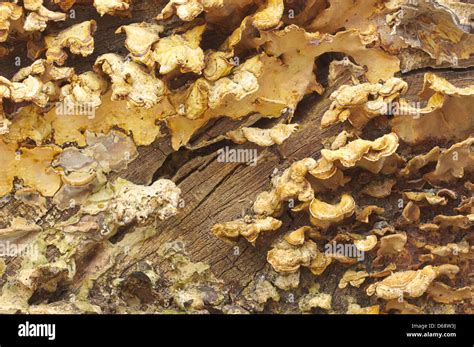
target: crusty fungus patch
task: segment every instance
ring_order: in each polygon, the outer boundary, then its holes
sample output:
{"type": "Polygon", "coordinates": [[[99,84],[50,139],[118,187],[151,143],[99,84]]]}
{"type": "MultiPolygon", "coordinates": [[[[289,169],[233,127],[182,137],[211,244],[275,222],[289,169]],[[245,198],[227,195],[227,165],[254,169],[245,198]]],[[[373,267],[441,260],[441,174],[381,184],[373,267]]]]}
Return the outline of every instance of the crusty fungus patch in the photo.
{"type": "Polygon", "coordinates": [[[16,21],[20,19],[23,13],[23,8],[15,3],[6,2],[2,2],[0,5],[0,42],[4,42],[8,39],[9,32],[11,29],[12,22],[16,21]]]}
{"type": "Polygon", "coordinates": [[[1,173],[0,186],[0,195],[8,194],[13,189],[13,182],[15,178],[22,180],[23,185],[37,189],[43,196],[52,196],[59,188],[61,184],[59,175],[51,168],[51,163],[54,159],[61,151],[60,147],[52,146],[41,146],[30,149],[22,147],[18,148],[13,144],[8,144],[0,142],[0,151],[3,163],[0,168],[1,173]]]}
{"type": "Polygon", "coordinates": [[[343,194],[339,202],[334,205],[329,204],[316,198],[312,200],[309,206],[309,209],[311,217],[311,223],[317,227],[322,229],[326,229],[332,224],[340,222],[346,218],[350,217],[355,211],[355,207],[356,205],[354,199],[348,194],[343,194]]]}
{"type": "Polygon", "coordinates": [[[277,215],[281,214],[283,207],[282,203],[291,199],[300,201],[301,202],[308,202],[312,200],[314,196],[314,192],[309,181],[305,177],[308,172],[309,171],[316,167],[316,161],[311,158],[305,158],[305,159],[295,162],[279,176],[275,176],[272,180],[272,190],[260,193],[257,197],[253,207],[254,212],[259,215],[277,215]]]}
{"type": "Polygon", "coordinates": [[[83,57],[91,55],[94,49],[94,41],[93,34],[96,29],[96,22],[93,20],[89,20],[72,26],[54,35],[49,35],[45,37],[46,53],[46,57],[48,61],[54,62],[59,65],[63,65],[68,57],[68,56],[64,49],[69,49],[71,53],[83,56],[83,57]]]}
{"type": "Polygon", "coordinates": [[[238,239],[241,236],[254,245],[261,232],[268,232],[277,230],[282,224],[282,222],[272,217],[256,218],[252,218],[248,216],[243,217],[243,218],[228,222],[214,225],[212,232],[218,237],[225,240],[234,241],[238,239]]]}
{"type": "Polygon", "coordinates": [[[238,144],[244,143],[247,141],[254,143],[260,146],[265,147],[271,146],[276,144],[279,145],[283,143],[287,139],[297,130],[298,124],[279,124],[269,129],[262,129],[250,127],[243,127],[236,130],[231,131],[226,134],[232,141],[238,144]]]}
{"type": "Polygon", "coordinates": [[[66,13],[60,12],[55,12],[50,10],[43,5],[43,1],[33,2],[35,1],[24,1],[24,8],[29,11],[24,22],[23,27],[25,31],[44,31],[47,27],[48,21],[52,21],[56,22],[61,21],[65,21],[67,17],[66,13]]]}
{"type": "Polygon", "coordinates": [[[454,276],[459,270],[458,266],[446,264],[436,267],[429,265],[417,271],[409,271],[397,272],[379,282],[374,283],[367,288],[367,294],[371,295],[375,294],[379,298],[387,300],[402,298],[404,297],[415,298],[423,295],[435,278],[442,275],[454,276]]]}
{"type": "Polygon", "coordinates": [[[267,254],[267,260],[278,273],[288,274],[298,272],[301,267],[306,267],[315,275],[319,275],[324,272],[327,267],[331,264],[332,260],[319,250],[316,243],[310,240],[306,240],[303,244],[297,245],[293,245],[285,240],[280,240],[267,254]]]}
{"type": "Polygon", "coordinates": [[[112,92],[111,97],[112,101],[125,99],[129,101],[132,105],[150,108],[159,102],[163,96],[165,86],[161,80],[147,73],[145,69],[137,63],[125,60],[120,56],[114,53],[108,53],[98,57],[94,66],[95,70],[109,76],[112,86],[112,92]]]}

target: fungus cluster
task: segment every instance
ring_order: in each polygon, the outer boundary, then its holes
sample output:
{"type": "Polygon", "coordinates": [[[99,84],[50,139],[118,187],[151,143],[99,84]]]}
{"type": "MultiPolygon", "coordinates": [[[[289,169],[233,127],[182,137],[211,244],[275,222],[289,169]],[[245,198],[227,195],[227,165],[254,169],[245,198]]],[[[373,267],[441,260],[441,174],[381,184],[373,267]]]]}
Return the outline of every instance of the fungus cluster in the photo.
{"type": "Polygon", "coordinates": [[[411,1],[405,0],[171,0],[136,4],[131,0],[17,0],[0,3],[0,58],[6,63],[23,54],[14,71],[1,67],[0,85],[0,244],[14,243],[36,252],[0,257],[0,312],[165,312],[164,302],[171,302],[178,311],[239,313],[272,310],[285,290],[299,297],[291,312],[342,312],[362,314],[396,311],[420,313],[430,309],[421,296],[436,304],[449,305],[456,313],[472,313],[473,298],[471,281],[474,219],[474,86],[469,68],[463,84],[452,80],[445,70],[472,66],[474,4],[456,0],[411,1]],[[240,290],[237,299],[227,295],[226,284],[214,276],[209,265],[189,260],[182,244],[155,234],[158,223],[177,229],[188,217],[180,212],[183,194],[193,198],[179,183],[189,153],[198,157],[225,145],[257,148],[276,157],[270,182],[251,196],[251,203],[241,215],[214,221],[206,242],[226,241],[225,250],[244,239],[268,264],[240,290]],[[158,154],[185,159],[160,171],[156,165],[147,182],[136,177],[144,157],[158,154]],[[156,258],[173,265],[167,270],[140,260],[141,246],[149,239],[163,243],[156,258]],[[335,295],[363,297],[371,305],[363,307],[349,298],[344,308],[316,283],[331,272],[335,295]],[[122,260],[138,264],[134,273],[123,275],[115,266],[122,260]],[[95,284],[103,288],[111,300],[90,301],[95,284]],[[412,76],[429,67],[419,86],[412,76]],[[74,295],[51,303],[63,289],[74,295]],[[145,6],[147,16],[137,14],[133,6],[145,6]],[[305,102],[318,106],[309,117],[305,102]],[[109,33],[115,42],[102,42],[109,33]]]}

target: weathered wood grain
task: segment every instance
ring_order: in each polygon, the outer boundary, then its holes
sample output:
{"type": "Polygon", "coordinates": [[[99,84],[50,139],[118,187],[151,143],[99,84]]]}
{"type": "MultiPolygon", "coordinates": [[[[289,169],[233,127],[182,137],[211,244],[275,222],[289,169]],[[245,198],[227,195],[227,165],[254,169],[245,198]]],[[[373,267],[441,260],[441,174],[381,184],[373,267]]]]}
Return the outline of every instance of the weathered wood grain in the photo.
{"type": "MultiPolygon", "coordinates": [[[[234,255],[234,245],[227,244],[213,236],[210,231],[215,223],[231,220],[243,215],[250,209],[256,195],[269,187],[270,178],[275,169],[282,170],[294,161],[307,157],[318,158],[322,147],[321,140],[338,133],[342,127],[336,126],[323,130],[319,127],[321,116],[330,104],[329,95],[335,87],[326,90],[323,96],[313,95],[306,98],[296,110],[295,119],[300,125],[300,129],[281,146],[268,148],[259,148],[252,144],[236,145],[224,140],[194,151],[185,148],[173,153],[168,136],[161,137],[149,146],[139,148],[140,155],[125,171],[110,175],[110,179],[120,177],[142,184],[149,184],[161,175],[168,176],[179,184],[185,204],[177,216],[157,225],[157,235],[146,240],[134,257],[127,257],[117,265],[118,271],[124,273],[135,263],[142,260],[148,260],[158,265],[161,260],[156,253],[163,243],[178,239],[183,240],[192,260],[209,263],[217,277],[239,292],[266,265],[266,253],[272,239],[298,225],[299,221],[287,214],[283,217],[284,225],[277,233],[260,238],[255,248],[244,240],[238,241],[239,255],[234,255]],[[251,166],[240,163],[222,163],[217,161],[217,149],[222,147],[258,149],[258,165],[251,166]]],[[[155,8],[138,1],[134,8],[133,19],[107,16],[101,19],[91,8],[77,8],[76,22],[92,18],[100,23],[95,35],[96,47],[94,54],[87,58],[73,57],[68,60],[68,65],[76,67],[78,72],[89,70],[98,55],[110,52],[127,54],[123,44],[123,35],[113,34],[118,26],[134,22],[149,21],[159,13],[161,6],[157,0],[155,8]]],[[[236,122],[223,119],[215,121],[194,137],[196,142],[210,139],[236,127],[236,122]]],[[[454,70],[442,69],[437,72],[459,87],[474,83],[474,72],[469,68],[454,70]]],[[[22,57],[22,66],[30,65],[24,52],[20,48],[4,61],[0,69],[0,75],[10,77],[20,68],[12,63],[15,55],[22,57]]],[[[424,71],[415,71],[403,75],[410,87],[407,95],[414,95],[422,88],[424,71]]],[[[23,213],[18,202],[13,199],[0,207],[3,216],[11,216],[23,213]]],[[[337,273],[324,274],[326,289],[333,292],[337,290],[337,273]]],[[[66,217],[52,208],[42,221],[66,217]]],[[[66,26],[71,23],[67,22],[62,24],[66,26]]]]}

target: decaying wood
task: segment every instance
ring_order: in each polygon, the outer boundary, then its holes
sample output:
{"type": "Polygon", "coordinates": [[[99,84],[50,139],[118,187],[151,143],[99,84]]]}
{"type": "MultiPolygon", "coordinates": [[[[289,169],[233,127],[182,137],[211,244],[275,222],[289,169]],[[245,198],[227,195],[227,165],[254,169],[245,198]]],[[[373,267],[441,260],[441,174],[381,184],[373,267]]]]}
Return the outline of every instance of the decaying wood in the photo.
{"type": "MultiPolygon", "coordinates": [[[[303,100],[296,111],[294,118],[300,125],[299,130],[280,146],[261,148],[249,143],[237,145],[225,140],[195,149],[183,148],[176,152],[171,149],[169,137],[166,133],[149,146],[139,148],[139,156],[123,171],[111,174],[109,178],[121,177],[138,184],[149,184],[161,177],[169,178],[178,184],[184,204],[177,215],[157,225],[156,234],[139,244],[133,254],[124,257],[98,279],[91,292],[91,302],[103,303],[104,295],[101,291],[101,278],[105,279],[111,272],[117,277],[126,277],[135,271],[138,263],[147,262],[156,267],[166,269],[169,265],[159,252],[160,247],[167,242],[180,240],[184,243],[186,251],[192,261],[209,264],[216,278],[223,281],[223,285],[229,292],[229,305],[238,299],[244,289],[261,274],[263,269],[267,266],[266,255],[272,241],[287,231],[296,229],[304,223],[301,218],[287,213],[283,218],[283,227],[275,233],[260,238],[255,247],[243,239],[234,245],[226,243],[212,235],[211,228],[214,224],[243,216],[250,210],[257,193],[269,188],[270,178],[275,169],[283,170],[296,160],[308,157],[317,159],[322,148],[321,140],[337,134],[343,127],[337,126],[321,130],[320,121],[323,113],[328,109],[330,102],[328,96],[345,81],[339,81],[337,85],[331,86],[322,96],[312,95],[303,100]],[[217,160],[217,150],[223,147],[258,150],[258,165],[250,166],[243,163],[222,163],[217,160]]],[[[109,52],[127,53],[123,47],[123,36],[112,34],[117,27],[127,23],[151,20],[160,12],[160,6],[151,9],[143,1],[135,5],[133,18],[107,17],[100,19],[93,9],[78,9],[76,21],[93,18],[101,23],[95,36],[96,44],[94,54],[86,58],[72,58],[70,64],[80,71],[89,70],[97,56],[109,52]]],[[[336,312],[344,312],[346,296],[353,295],[362,307],[376,304],[376,299],[362,296],[350,288],[343,292],[337,287],[344,268],[322,274],[318,279],[322,292],[333,294],[333,307],[336,312]]],[[[237,122],[224,119],[219,119],[208,125],[193,138],[193,144],[208,140],[235,128],[237,122]]],[[[461,67],[457,69],[439,69],[438,74],[460,87],[474,84],[473,68],[461,67]]],[[[401,75],[410,87],[406,97],[415,96],[422,88],[424,69],[401,75]]],[[[29,211],[18,201],[10,200],[1,206],[0,214],[4,220],[19,215],[28,215],[29,211]]],[[[282,297],[280,302],[267,305],[266,310],[270,312],[298,312],[297,305],[282,297]]],[[[47,225],[54,221],[63,220],[71,215],[71,211],[62,213],[52,208],[36,224],[47,225]]],[[[7,60],[15,58],[13,53],[0,68],[0,75],[9,77],[19,68],[7,60]]],[[[100,262],[100,251],[86,260],[91,264],[82,264],[83,271],[92,268],[95,262],[100,262]]],[[[24,52],[17,52],[25,66],[29,65],[24,52]]],[[[268,125],[276,121],[252,119],[254,123],[264,122],[268,125]]],[[[74,293],[75,286],[71,285],[64,291],[74,293]]],[[[67,26],[67,22],[60,24],[67,26]]]]}
{"type": "MultiPolygon", "coordinates": [[[[275,168],[282,170],[294,161],[307,157],[318,158],[322,146],[321,139],[337,134],[340,128],[335,127],[322,131],[319,126],[320,118],[331,102],[327,97],[336,86],[321,96],[312,96],[303,101],[295,116],[300,124],[300,130],[279,147],[258,148],[258,163],[255,167],[241,163],[222,163],[217,161],[217,149],[224,145],[234,148],[257,148],[251,144],[237,145],[228,142],[220,143],[195,151],[184,149],[176,153],[170,148],[168,136],[158,139],[152,145],[141,148],[139,157],[125,170],[114,175],[130,180],[136,183],[149,184],[162,173],[175,172],[170,178],[177,183],[182,192],[182,198],[185,203],[178,215],[158,225],[156,235],[148,239],[139,246],[133,257],[126,257],[116,264],[113,272],[122,276],[130,274],[137,263],[147,260],[158,267],[167,265],[162,263],[167,261],[158,255],[158,250],[164,243],[176,240],[183,240],[191,261],[209,263],[214,274],[236,295],[260,274],[266,265],[266,255],[271,243],[276,237],[301,225],[300,220],[285,216],[283,228],[275,234],[258,241],[255,247],[242,239],[235,245],[230,245],[212,235],[210,231],[213,224],[226,220],[231,220],[244,215],[251,207],[257,193],[268,188],[269,180],[275,168]],[[167,170],[166,166],[173,168],[167,170]]],[[[338,303],[341,310],[347,293],[338,289],[338,279],[343,274],[342,270],[324,273],[318,280],[323,292],[334,293],[333,306],[337,311],[338,303]]],[[[474,78],[470,69],[461,71],[444,71],[440,74],[456,85],[463,86],[474,83],[474,78]]],[[[409,94],[414,95],[421,90],[423,79],[423,71],[404,77],[410,84],[409,94]]],[[[2,216],[24,215],[24,210],[18,208],[20,204],[14,201],[2,207],[2,216]]],[[[222,133],[222,129],[231,130],[234,124],[223,125],[218,123],[208,128],[205,133],[222,133]]],[[[53,218],[57,220],[66,218],[53,209],[37,224],[47,223],[53,218]]],[[[357,297],[357,301],[362,305],[372,302],[364,295],[357,297]]],[[[287,307],[282,303],[280,310],[295,310],[295,305],[287,307]]],[[[349,295],[357,295],[355,291],[350,289],[349,295]]]]}
{"type": "MultiPolygon", "coordinates": [[[[219,163],[216,159],[217,155],[215,150],[192,159],[172,177],[183,191],[183,198],[186,204],[181,214],[158,226],[158,235],[146,241],[139,252],[146,259],[153,261],[157,250],[162,244],[179,238],[183,239],[193,260],[209,263],[217,277],[235,286],[237,291],[251,281],[266,264],[266,253],[271,242],[276,236],[269,238],[253,247],[243,239],[237,245],[240,249],[240,255],[233,255],[233,245],[229,245],[213,236],[210,232],[212,225],[221,221],[232,220],[245,214],[251,207],[257,193],[268,188],[269,178],[275,168],[284,169],[292,162],[307,157],[317,158],[322,146],[320,140],[339,133],[337,127],[326,130],[319,129],[320,118],[329,105],[328,95],[332,90],[328,90],[325,95],[304,101],[296,116],[301,123],[300,131],[290,138],[282,145],[276,148],[259,149],[259,164],[254,167],[239,163],[219,163]]],[[[440,74],[455,84],[461,86],[473,84],[474,78],[470,70],[455,72],[448,71],[440,74]]],[[[331,293],[337,290],[337,278],[342,274],[326,273],[318,280],[322,285],[322,291],[331,293]]],[[[413,95],[420,91],[423,83],[423,71],[406,77],[413,95]]],[[[287,217],[284,225],[278,234],[282,234],[286,231],[297,229],[299,221],[287,217]]],[[[156,159],[151,156],[136,160],[144,166],[156,159]]],[[[124,271],[138,259],[127,259],[120,268],[124,271]]],[[[130,179],[136,178],[135,173],[129,174],[127,170],[123,175],[130,179]]],[[[252,146],[228,144],[233,148],[248,148],[252,146]]],[[[367,298],[358,298],[364,302],[367,298]]]]}

